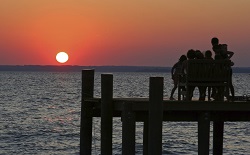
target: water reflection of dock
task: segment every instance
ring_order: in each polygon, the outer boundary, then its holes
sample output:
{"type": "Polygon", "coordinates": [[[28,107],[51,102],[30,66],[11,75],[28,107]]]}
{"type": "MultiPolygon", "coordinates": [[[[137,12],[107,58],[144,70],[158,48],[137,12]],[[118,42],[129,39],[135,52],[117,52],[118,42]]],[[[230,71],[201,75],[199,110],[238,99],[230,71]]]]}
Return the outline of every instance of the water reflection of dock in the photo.
{"type": "Polygon", "coordinates": [[[113,74],[101,74],[101,98],[93,98],[94,90],[94,70],[82,70],[82,96],[81,119],[80,144],[80,154],[90,155],[92,150],[92,117],[101,117],[101,154],[112,154],[112,122],[113,117],[121,117],[122,121],[122,154],[126,154],[128,155],[135,154],[135,126],[136,122],[144,122],[143,129],[143,155],[149,154],[151,155],[162,154],[162,121],[193,121],[198,122],[198,154],[203,155],[209,154],[210,121],[213,121],[213,154],[223,154],[223,140],[224,122],[229,121],[250,121],[250,102],[243,101],[231,102],[226,102],[220,101],[215,102],[201,101],[171,101],[163,99],[163,77],[150,77],[149,90],[149,98],[113,98],[113,74]]]}

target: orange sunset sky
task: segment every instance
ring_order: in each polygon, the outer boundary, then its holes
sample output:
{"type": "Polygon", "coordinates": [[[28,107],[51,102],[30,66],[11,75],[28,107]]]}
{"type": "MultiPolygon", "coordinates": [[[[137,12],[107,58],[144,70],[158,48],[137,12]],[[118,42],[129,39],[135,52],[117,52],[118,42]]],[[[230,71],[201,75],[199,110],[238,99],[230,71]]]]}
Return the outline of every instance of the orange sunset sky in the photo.
{"type": "Polygon", "coordinates": [[[235,67],[250,67],[250,0],[209,0],[205,1],[201,0],[0,0],[0,65],[60,65],[55,59],[57,52],[64,51],[69,54],[69,61],[65,65],[105,65],[152,66],[166,66],[171,67],[178,59],[180,55],[184,54],[191,48],[203,51],[211,49],[210,41],[212,37],[218,37],[222,43],[228,44],[228,49],[235,52],[235,54],[232,59],[235,63],[235,67]]]}

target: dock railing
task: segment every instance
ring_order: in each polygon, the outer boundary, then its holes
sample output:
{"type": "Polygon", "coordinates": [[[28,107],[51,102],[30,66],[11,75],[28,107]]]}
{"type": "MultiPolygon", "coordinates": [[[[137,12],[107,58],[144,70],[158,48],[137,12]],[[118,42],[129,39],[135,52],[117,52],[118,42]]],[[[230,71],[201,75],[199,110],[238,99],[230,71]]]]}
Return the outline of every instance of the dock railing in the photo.
{"type": "Polygon", "coordinates": [[[80,138],[80,155],[91,155],[92,151],[92,125],[93,117],[101,117],[101,155],[112,155],[112,137],[113,117],[121,117],[122,123],[122,154],[127,155],[135,154],[135,134],[136,122],[143,122],[143,155],[162,155],[162,125],[163,121],[187,121],[198,122],[198,149],[197,151],[199,155],[209,155],[209,150],[210,126],[210,121],[213,121],[213,155],[223,155],[223,143],[224,121],[250,121],[250,105],[247,101],[237,102],[230,102],[218,101],[214,102],[202,101],[171,101],[163,99],[163,95],[164,81],[163,77],[150,77],[149,86],[149,98],[113,98],[113,74],[101,74],[101,98],[94,98],[94,70],[82,70],[82,92],[81,115],[80,138]]]}

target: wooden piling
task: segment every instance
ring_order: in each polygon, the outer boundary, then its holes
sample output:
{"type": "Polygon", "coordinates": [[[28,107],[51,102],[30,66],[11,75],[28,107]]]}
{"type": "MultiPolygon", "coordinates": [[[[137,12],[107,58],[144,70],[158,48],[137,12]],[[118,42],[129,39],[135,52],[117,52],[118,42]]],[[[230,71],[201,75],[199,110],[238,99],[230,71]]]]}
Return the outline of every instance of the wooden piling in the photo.
{"type": "Polygon", "coordinates": [[[111,74],[102,74],[101,77],[101,154],[104,155],[111,155],[112,153],[112,131],[113,125],[112,127],[113,121],[113,102],[112,104],[113,96],[113,75],[111,74]]]}
{"type": "Polygon", "coordinates": [[[135,154],[135,125],[136,127],[135,118],[135,113],[133,111],[133,104],[131,103],[126,103],[128,104],[123,104],[122,119],[122,154],[125,155],[131,155],[135,154]]]}
{"type": "Polygon", "coordinates": [[[92,137],[92,112],[93,106],[84,101],[86,100],[84,99],[93,98],[94,88],[94,70],[90,69],[91,70],[82,70],[82,89],[81,108],[81,112],[80,139],[80,155],[91,155],[92,137]]]}
{"type": "Polygon", "coordinates": [[[149,135],[148,139],[149,143],[149,152],[148,150],[149,155],[161,155],[162,153],[162,131],[163,111],[163,84],[164,86],[163,80],[164,82],[163,77],[150,77],[149,92],[149,118],[148,116],[149,122],[149,135]]]}
{"type": "Polygon", "coordinates": [[[222,155],[223,153],[223,138],[224,126],[224,122],[222,121],[214,121],[213,124],[213,155],[222,155]]]}
{"type": "Polygon", "coordinates": [[[210,129],[210,114],[207,112],[202,112],[199,117],[198,122],[198,154],[201,155],[209,155],[209,145],[210,129]]]}
{"type": "Polygon", "coordinates": [[[148,124],[148,120],[146,120],[144,121],[143,132],[143,155],[148,155],[148,128],[149,128],[148,124]]]}

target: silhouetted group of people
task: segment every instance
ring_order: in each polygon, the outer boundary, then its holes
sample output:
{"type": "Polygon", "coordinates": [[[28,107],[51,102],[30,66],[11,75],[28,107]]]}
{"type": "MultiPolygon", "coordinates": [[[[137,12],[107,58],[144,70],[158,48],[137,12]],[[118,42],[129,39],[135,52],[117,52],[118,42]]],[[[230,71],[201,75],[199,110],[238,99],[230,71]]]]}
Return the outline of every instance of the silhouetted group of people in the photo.
{"type": "MultiPolygon", "coordinates": [[[[173,96],[176,89],[177,89],[179,81],[180,75],[184,75],[185,70],[183,69],[187,67],[187,60],[198,59],[220,60],[230,60],[231,58],[234,54],[235,53],[227,50],[227,45],[225,44],[219,44],[219,39],[215,37],[211,39],[212,49],[214,53],[214,58],[211,56],[213,55],[211,51],[209,50],[208,50],[203,53],[199,50],[194,50],[192,49],[188,50],[187,54],[185,55],[181,55],[178,62],[174,64],[171,70],[171,75],[173,80],[174,86],[171,92],[170,96],[170,100],[175,100],[173,96]]],[[[216,87],[212,87],[212,91],[211,96],[214,100],[220,100],[222,94],[224,90],[220,90],[216,87]]],[[[230,71],[230,78],[229,89],[231,93],[231,98],[229,99],[228,97],[228,100],[234,100],[234,88],[232,82],[232,70],[231,66],[234,66],[233,62],[231,62],[230,71]]],[[[206,96],[206,87],[198,87],[199,91],[199,100],[204,101],[206,96]]],[[[196,87],[193,87],[189,89],[190,94],[187,94],[187,100],[191,100],[193,96],[193,92],[195,88],[196,87]]],[[[180,89],[184,90],[187,88],[183,87],[180,89]]]]}

